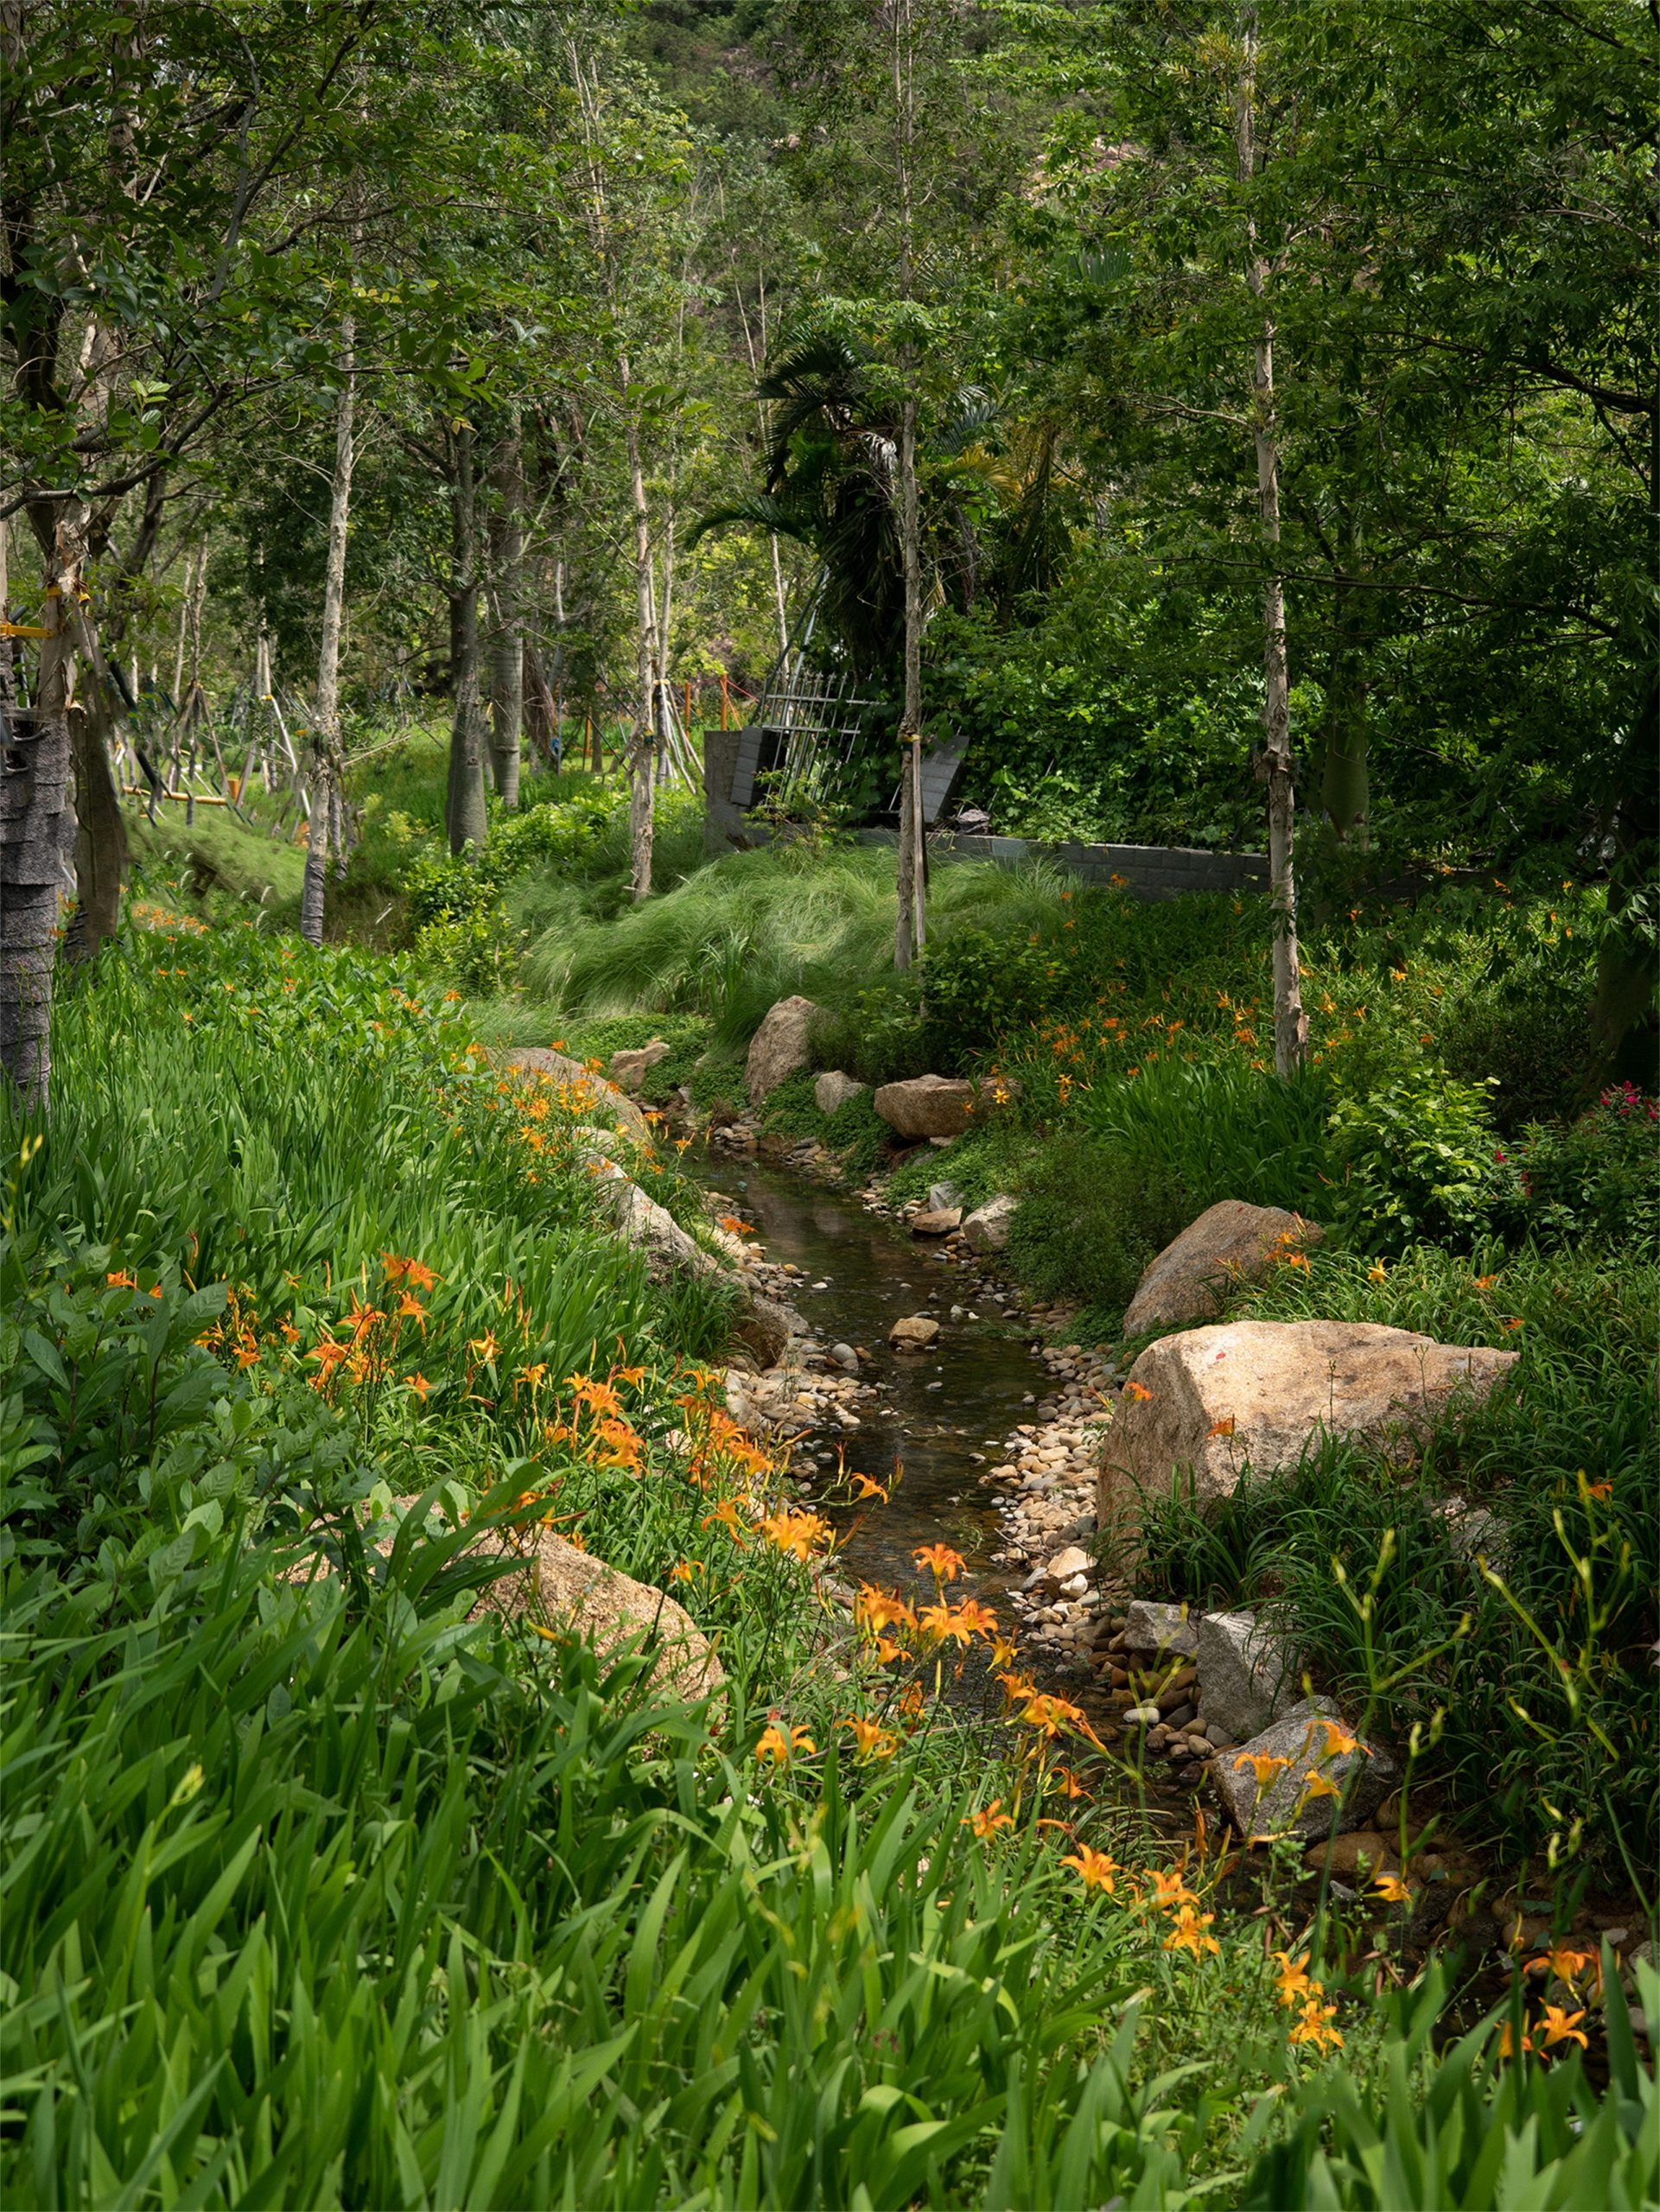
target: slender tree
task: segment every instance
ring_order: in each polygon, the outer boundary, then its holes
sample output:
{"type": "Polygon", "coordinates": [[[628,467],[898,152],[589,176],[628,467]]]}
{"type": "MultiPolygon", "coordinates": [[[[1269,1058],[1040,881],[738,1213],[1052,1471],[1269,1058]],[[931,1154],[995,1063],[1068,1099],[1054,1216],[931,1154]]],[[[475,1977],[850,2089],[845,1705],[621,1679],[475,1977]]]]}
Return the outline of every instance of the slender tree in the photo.
{"type": "MultiPolygon", "coordinates": [[[[66,505],[45,591],[46,619],[35,700],[29,710],[19,709],[14,698],[10,652],[0,667],[4,695],[0,696],[0,1071],[25,1106],[44,1109],[50,1098],[52,987],[62,871],[62,833],[67,802],[71,752],[69,728],[74,683],[74,633],[71,613],[80,589],[82,543],[79,518],[66,505]]],[[[5,607],[4,525],[0,524],[0,610],[5,607]]]]}
{"type": "Polygon", "coordinates": [[[341,378],[335,407],[335,442],[325,568],[321,627],[312,741],[311,810],[302,902],[301,934],[314,947],[322,944],[328,859],[339,817],[343,760],[339,703],[339,674],[354,448],[356,383],[355,323],[349,312],[342,322],[341,378]]]}
{"type": "MultiPolygon", "coordinates": [[[[1297,936],[1294,855],[1295,787],[1291,740],[1284,583],[1281,563],[1280,448],[1275,387],[1274,327],[1268,300],[1271,264],[1259,244],[1256,216],[1247,212],[1246,279],[1260,315],[1252,355],[1252,412],[1261,531],[1269,566],[1263,588],[1264,745],[1259,771],[1267,786],[1270,900],[1274,918],[1274,1005],[1275,1067],[1283,1077],[1302,1065],[1307,1052],[1307,1020],[1302,1008],[1297,936]]],[[[1248,5],[1242,13],[1236,133],[1239,181],[1247,197],[1257,170],[1256,118],[1257,10],[1248,5]]]]}

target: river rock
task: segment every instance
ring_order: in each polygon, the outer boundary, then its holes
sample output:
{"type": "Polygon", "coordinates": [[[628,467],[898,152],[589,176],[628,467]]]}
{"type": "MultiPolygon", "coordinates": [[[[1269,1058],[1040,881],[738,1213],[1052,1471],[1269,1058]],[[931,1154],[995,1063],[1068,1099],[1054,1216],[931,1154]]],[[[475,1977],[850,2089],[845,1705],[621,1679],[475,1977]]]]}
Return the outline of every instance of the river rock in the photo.
{"type": "Polygon", "coordinates": [[[1125,1337],[1218,1314],[1231,1285],[1260,1278],[1273,1255],[1323,1242],[1324,1230],[1294,1212],[1227,1199],[1211,1206],[1156,1256],[1142,1277],[1123,1318],[1125,1337]]]}
{"type": "Polygon", "coordinates": [[[745,1077],[751,1101],[757,1105],[790,1076],[811,1065],[809,1038],[811,1021],[819,1010],[812,1001],[798,995],[779,1001],[770,1008],[752,1038],[746,1059],[745,1077]]]}
{"type": "Polygon", "coordinates": [[[497,1580],[481,1592],[472,1616],[493,1610],[512,1618],[524,1615],[567,1635],[591,1639],[601,1659],[609,1660],[633,1643],[652,1656],[651,1685],[687,1699],[704,1698],[721,1688],[724,1675],[709,1641],[672,1597],[596,1560],[550,1531],[537,1529],[532,1539],[527,1531],[487,1533],[480,1548],[499,1552],[510,1548],[524,1552],[524,1567],[497,1580]]]}
{"type": "Polygon", "coordinates": [[[855,1375],[859,1372],[859,1358],[855,1348],[844,1342],[839,1342],[830,1346],[829,1357],[847,1373],[855,1375]]]}
{"type": "Polygon", "coordinates": [[[927,1211],[939,1212],[956,1209],[961,1211],[964,1205],[963,1194],[954,1183],[947,1180],[932,1184],[930,1187],[927,1198],[927,1211]]]}
{"type": "Polygon", "coordinates": [[[957,1228],[962,1218],[960,1208],[954,1206],[944,1210],[920,1211],[911,1217],[909,1225],[913,1236],[938,1237],[948,1235],[957,1228]]]}
{"type": "Polygon", "coordinates": [[[1124,1536],[1139,1527],[1142,1497],[1166,1493],[1177,1470],[1192,1470],[1194,1497],[1201,1508],[1233,1491],[1246,1463],[1259,1475],[1296,1464],[1317,1432],[1419,1440],[1454,1398],[1484,1402],[1515,1364],[1516,1352],[1446,1345],[1414,1332],[1370,1324],[1240,1321],[1198,1328],[1162,1338],[1141,1353],[1130,1370],[1103,1455],[1098,1485],[1099,1520],[1124,1536]]]}
{"type": "Polygon", "coordinates": [[[639,1091],[646,1074],[670,1053],[671,1047],[665,1039],[654,1039],[640,1048],[619,1050],[612,1054],[607,1066],[613,1081],[624,1090],[632,1094],[639,1091]]]}
{"type": "Polygon", "coordinates": [[[1019,1203],[1011,1196],[1001,1193],[967,1215],[962,1224],[963,1236],[971,1249],[978,1253],[994,1253],[1002,1251],[1008,1244],[1012,1220],[1019,1203]]]}
{"type": "Polygon", "coordinates": [[[819,1112],[827,1116],[831,1116],[851,1099],[863,1094],[870,1086],[837,1070],[819,1075],[814,1084],[815,1103],[819,1112]]]}
{"type": "Polygon", "coordinates": [[[1197,1622],[1195,1645],[1199,1706],[1210,1723],[1240,1742],[1264,1728],[1298,1696],[1298,1675],[1291,1647],[1259,1624],[1255,1614],[1244,1610],[1202,1615],[1197,1622]]]}
{"type": "Polygon", "coordinates": [[[887,1332],[889,1344],[901,1351],[922,1351],[932,1345],[940,1334],[940,1324],[931,1316],[916,1315],[895,1320],[887,1332]]]}
{"type": "Polygon", "coordinates": [[[1122,1716],[1126,1725],[1152,1728],[1160,1726],[1162,1717],[1156,1704],[1147,1704],[1129,1707],[1122,1716]]]}
{"type": "Polygon", "coordinates": [[[1327,1749],[1326,1723],[1343,1729],[1341,1716],[1329,1702],[1315,1699],[1301,1701],[1236,1751],[1220,1755],[1212,1761],[1214,1785],[1230,1819],[1243,1837],[1287,1833],[1307,1840],[1362,1827],[1400,1777],[1395,1762],[1377,1746],[1360,1745],[1352,1751],[1332,1756],[1327,1749]],[[1287,1764],[1262,1784],[1249,1762],[1253,1758],[1278,1758],[1287,1764]],[[1305,1796],[1307,1784],[1315,1777],[1332,1783],[1342,1795],[1305,1796]]]}
{"type": "Polygon", "coordinates": [[[516,1048],[503,1054],[500,1065],[509,1071],[544,1080],[557,1087],[562,1105],[576,1113],[586,1113],[598,1107],[614,1113],[621,1127],[644,1141],[651,1141],[651,1127],[639,1108],[618,1086],[570,1056],[552,1048],[516,1048]]]}
{"type": "Polygon", "coordinates": [[[1088,1554],[1078,1546],[1070,1546],[1064,1548],[1049,1560],[1044,1572],[1046,1578],[1053,1584],[1064,1584],[1078,1576],[1087,1576],[1092,1570],[1092,1562],[1088,1554]]]}
{"type": "Polygon", "coordinates": [[[1328,1870],[1332,1877],[1352,1883],[1368,1881],[1395,1861],[1392,1846],[1374,1828],[1358,1828],[1328,1840],[1318,1840],[1310,1846],[1307,1862],[1312,1871],[1328,1870]]]}
{"type": "Polygon", "coordinates": [[[1123,1634],[1127,1648],[1191,1658],[1196,1651],[1197,1624],[1186,1605],[1133,1599],[1127,1607],[1123,1634]]]}

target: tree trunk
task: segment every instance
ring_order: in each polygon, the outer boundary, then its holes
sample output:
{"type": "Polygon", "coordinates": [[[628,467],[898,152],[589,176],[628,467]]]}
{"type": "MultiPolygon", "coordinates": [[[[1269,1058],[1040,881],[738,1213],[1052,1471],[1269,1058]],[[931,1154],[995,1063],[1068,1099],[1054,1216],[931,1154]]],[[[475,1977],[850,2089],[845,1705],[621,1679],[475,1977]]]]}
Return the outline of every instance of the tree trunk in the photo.
{"type": "Polygon", "coordinates": [[[472,430],[460,424],[452,434],[452,525],[453,572],[450,595],[456,654],[447,808],[448,836],[450,853],[456,856],[469,844],[484,845],[487,830],[483,779],[484,736],[480,695],[479,576],[477,508],[472,430]]]}
{"type": "Polygon", "coordinates": [[[637,424],[628,397],[629,377],[626,360],[620,372],[625,405],[628,410],[626,442],[634,523],[636,603],[636,710],[626,751],[630,787],[631,883],[633,899],[640,902],[651,894],[654,818],[653,774],[656,748],[657,680],[656,615],[650,524],[637,424]]]}
{"type": "Polygon", "coordinates": [[[49,1102],[51,999],[61,874],[61,836],[70,768],[69,707],[73,688],[72,616],[80,582],[82,534],[76,519],[58,532],[47,588],[48,628],[34,708],[20,714],[12,703],[10,656],[2,670],[7,696],[0,699],[0,1070],[25,1109],[44,1109],[49,1102]]]}
{"type": "Polygon", "coordinates": [[[497,502],[493,531],[495,554],[492,613],[491,692],[493,766],[496,788],[506,810],[516,810],[518,804],[524,703],[524,683],[521,603],[524,532],[520,434],[516,420],[500,445],[494,470],[497,502]]]}
{"type": "MultiPolygon", "coordinates": [[[[897,970],[907,970],[925,945],[926,914],[925,828],[921,802],[920,755],[922,732],[921,666],[922,587],[919,513],[916,463],[917,408],[914,352],[907,337],[900,350],[904,383],[900,446],[900,524],[904,591],[903,692],[900,731],[901,776],[894,961],[897,970]]],[[[894,155],[899,208],[898,292],[902,304],[913,296],[913,210],[911,161],[916,124],[913,0],[894,0],[892,74],[894,106],[894,155]]]]}
{"type": "Polygon", "coordinates": [[[312,804],[302,891],[301,934],[315,948],[322,944],[330,832],[338,814],[342,754],[339,709],[339,671],[353,458],[355,393],[354,323],[349,315],[343,323],[343,378],[336,405],[336,441],[325,574],[321,632],[313,733],[312,804]]]}
{"type": "MultiPolygon", "coordinates": [[[[1307,1020],[1301,1006],[1294,849],[1295,795],[1289,726],[1289,691],[1283,579],[1278,565],[1280,540],[1279,448],[1274,376],[1274,324],[1264,311],[1253,353],[1253,413],[1262,536],[1271,566],[1264,588],[1264,748],[1259,771],[1266,783],[1270,899],[1274,925],[1273,975],[1275,1070],[1286,1077],[1304,1064],[1307,1050],[1307,1020]]],[[[1242,63],[1237,118],[1237,162],[1241,184],[1248,187],[1257,168],[1255,109],[1257,22],[1256,8],[1247,8],[1241,21],[1242,63]]],[[[1269,269],[1258,247],[1254,219],[1248,218],[1247,281],[1254,299],[1263,303],[1269,269]]]]}

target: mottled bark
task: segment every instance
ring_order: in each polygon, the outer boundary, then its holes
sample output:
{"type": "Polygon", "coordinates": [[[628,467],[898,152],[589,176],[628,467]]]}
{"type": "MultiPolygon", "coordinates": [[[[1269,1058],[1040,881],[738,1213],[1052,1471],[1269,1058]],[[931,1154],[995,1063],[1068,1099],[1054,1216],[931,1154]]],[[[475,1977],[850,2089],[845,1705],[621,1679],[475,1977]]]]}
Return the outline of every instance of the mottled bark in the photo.
{"type": "Polygon", "coordinates": [[[518,805],[524,703],[522,614],[524,529],[521,439],[516,423],[499,448],[493,471],[494,493],[491,661],[491,755],[495,785],[505,808],[512,811],[518,805]]]}
{"type": "MultiPolygon", "coordinates": [[[[55,562],[47,591],[46,626],[35,706],[28,712],[16,709],[9,697],[0,703],[0,1065],[4,1078],[25,1107],[44,1109],[49,1102],[51,1002],[61,875],[61,837],[70,769],[69,706],[73,690],[72,608],[80,582],[80,533],[59,533],[55,562]]],[[[10,690],[10,660],[4,671],[10,690]]]]}
{"type": "Polygon", "coordinates": [[[339,706],[339,674],[354,448],[355,369],[353,320],[347,316],[343,326],[343,377],[336,406],[336,434],[312,747],[311,810],[302,892],[300,933],[309,944],[320,947],[323,940],[328,864],[332,837],[339,818],[342,753],[339,706]]]}
{"type": "MultiPolygon", "coordinates": [[[[1288,1077],[1307,1058],[1307,1020],[1301,1001],[1294,861],[1294,779],[1289,724],[1289,690],[1283,579],[1279,564],[1281,542],[1278,423],[1275,394],[1274,326],[1265,309],[1269,264],[1258,245],[1254,220],[1248,219],[1247,283],[1253,297],[1264,309],[1252,353],[1253,414],[1262,538],[1270,565],[1264,589],[1264,744],[1260,772],[1267,785],[1269,892],[1274,928],[1273,966],[1275,1069],[1288,1077]]],[[[1249,7],[1242,16],[1240,84],[1236,120],[1238,175],[1246,187],[1256,172],[1256,10],[1249,7]]]]}
{"type": "MultiPolygon", "coordinates": [[[[902,404],[899,459],[900,530],[904,592],[903,686],[900,732],[901,772],[894,957],[896,969],[907,970],[925,948],[926,930],[925,833],[920,791],[922,591],[922,563],[916,457],[917,419],[914,356],[908,340],[901,348],[901,372],[906,387],[902,404]]],[[[899,212],[898,292],[902,303],[912,300],[913,277],[912,165],[916,119],[912,0],[894,0],[892,66],[895,168],[899,212]]]]}
{"type": "MultiPolygon", "coordinates": [[[[649,515],[637,425],[631,407],[627,421],[626,444],[634,523],[636,605],[636,709],[626,746],[626,763],[630,783],[631,893],[637,903],[650,896],[654,832],[654,780],[657,697],[656,613],[649,515]]],[[[621,363],[621,378],[625,406],[629,406],[627,364],[621,363]]]]}
{"type": "Polygon", "coordinates": [[[462,423],[451,432],[452,581],[449,588],[455,652],[455,688],[447,803],[447,830],[450,853],[458,855],[468,844],[484,845],[488,830],[483,779],[484,734],[480,691],[479,559],[476,486],[472,429],[462,423]]]}

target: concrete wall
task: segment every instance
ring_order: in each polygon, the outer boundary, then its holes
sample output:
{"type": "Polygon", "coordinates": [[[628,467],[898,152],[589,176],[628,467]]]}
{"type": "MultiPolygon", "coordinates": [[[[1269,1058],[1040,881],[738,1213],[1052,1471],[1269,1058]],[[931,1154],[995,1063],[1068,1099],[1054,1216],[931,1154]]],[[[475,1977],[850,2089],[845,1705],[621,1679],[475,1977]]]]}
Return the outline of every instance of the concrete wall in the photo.
{"type": "MultiPolygon", "coordinates": [[[[964,835],[932,830],[927,839],[932,854],[989,860],[1010,868],[1029,858],[1045,857],[1086,882],[1123,888],[1140,901],[1154,902],[1194,892],[1223,893],[1267,887],[1268,868],[1265,855],[1195,849],[1072,842],[1052,843],[1008,836],[964,835]]],[[[705,850],[710,854],[769,842],[769,825],[746,814],[730,798],[743,732],[711,730],[704,733],[705,850]]],[[[858,833],[861,843],[894,845],[898,841],[893,830],[864,830],[858,833]]]]}
{"type": "MultiPolygon", "coordinates": [[[[1265,855],[1219,853],[1205,849],[1094,843],[1079,841],[1052,843],[1008,836],[963,836],[943,831],[929,836],[930,851],[995,861],[1011,868],[1027,859],[1044,857],[1089,883],[1123,888],[1141,901],[1154,902],[1194,892],[1226,893],[1245,888],[1265,889],[1269,876],[1265,855]]],[[[860,832],[861,842],[897,842],[894,832],[860,832]]]]}

